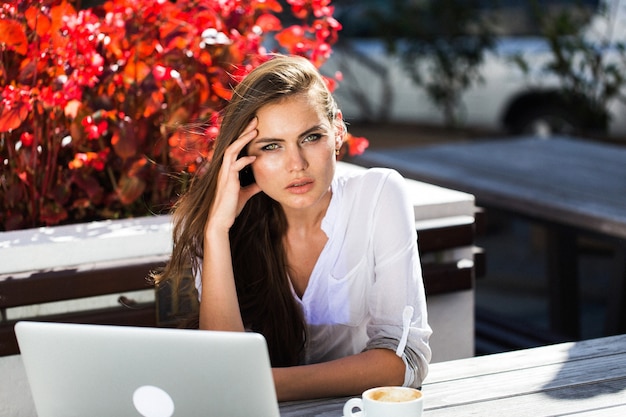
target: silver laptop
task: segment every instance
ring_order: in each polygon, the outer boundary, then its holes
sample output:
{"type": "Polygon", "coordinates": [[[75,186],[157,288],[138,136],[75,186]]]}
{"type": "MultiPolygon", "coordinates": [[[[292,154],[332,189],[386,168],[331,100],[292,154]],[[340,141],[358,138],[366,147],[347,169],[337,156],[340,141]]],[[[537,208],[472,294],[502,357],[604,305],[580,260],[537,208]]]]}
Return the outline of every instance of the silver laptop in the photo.
{"type": "Polygon", "coordinates": [[[240,417],[279,417],[279,412],[265,339],[260,334],[172,329],[29,322],[18,322],[15,327],[17,338],[36,408],[39,417],[132,416],[157,417],[183,416],[240,417]]]}

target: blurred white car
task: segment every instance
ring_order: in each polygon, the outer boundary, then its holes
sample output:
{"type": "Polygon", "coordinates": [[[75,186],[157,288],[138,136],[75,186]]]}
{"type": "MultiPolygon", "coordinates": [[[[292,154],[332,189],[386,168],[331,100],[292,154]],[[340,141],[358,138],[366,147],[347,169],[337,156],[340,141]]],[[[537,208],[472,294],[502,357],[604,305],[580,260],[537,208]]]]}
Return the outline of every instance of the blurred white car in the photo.
{"type": "MultiPolygon", "coordinates": [[[[487,55],[481,71],[484,82],[473,87],[464,94],[460,120],[464,126],[513,133],[528,132],[543,135],[572,130],[578,122],[564,105],[558,94],[559,80],[554,76],[548,76],[542,68],[552,55],[545,40],[539,37],[503,37],[498,39],[495,50],[487,55]],[[518,53],[530,66],[527,74],[510,60],[518,53]]],[[[333,54],[322,70],[329,74],[340,71],[344,77],[335,94],[346,119],[350,121],[419,123],[439,126],[444,123],[442,113],[430,101],[423,89],[415,85],[404,71],[399,58],[388,53],[383,41],[375,39],[352,39],[346,44],[336,45],[333,54]]],[[[585,31],[585,39],[598,39],[610,36],[612,42],[626,42],[626,0],[606,0],[607,14],[595,14],[585,31]]],[[[626,138],[626,106],[618,100],[606,104],[610,114],[610,121],[607,132],[609,136],[626,138]]]]}

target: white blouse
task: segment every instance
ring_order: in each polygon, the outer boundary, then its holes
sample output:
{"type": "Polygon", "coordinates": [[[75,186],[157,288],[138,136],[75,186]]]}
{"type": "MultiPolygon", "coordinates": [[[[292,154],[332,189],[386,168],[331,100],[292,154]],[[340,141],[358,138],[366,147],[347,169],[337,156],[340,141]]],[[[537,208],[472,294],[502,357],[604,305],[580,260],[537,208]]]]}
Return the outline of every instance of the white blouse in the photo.
{"type": "Polygon", "coordinates": [[[403,332],[403,309],[408,305],[414,309],[407,345],[403,357],[407,366],[405,385],[420,386],[427,373],[431,354],[428,341],[432,331],[427,322],[427,311],[419,257],[413,207],[405,190],[406,182],[396,171],[378,168],[337,176],[332,183],[332,198],[321,227],[329,238],[314,268],[301,302],[308,328],[305,363],[314,363],[339,358],[373,348],[386,347],[395,351],[403,332]]]}
{"type": "MultiPolygon", "coordinates": [[[[403,333],[403,311],[406,306],[412,306],[414,311],[405,348],[401,356],[407,366],[404,385],[419,387],[426,376],[431,355],[428,340],[432,332],[427,321],[427,311],[418,250],[413,208],[405,190],[406,182],[400,174],[390,169],[375,168],[338,175],[332,181],[332,198],[321,226],[328,238],[315,266],[302,299],[291,290],[303,309],[307,330],[304,363],[318,363],[351,355],[373,348],[388,348],[395,351],[403,333]]],[[[199,270],[196,274],[196,288],[202,291],[199,270]]]]}

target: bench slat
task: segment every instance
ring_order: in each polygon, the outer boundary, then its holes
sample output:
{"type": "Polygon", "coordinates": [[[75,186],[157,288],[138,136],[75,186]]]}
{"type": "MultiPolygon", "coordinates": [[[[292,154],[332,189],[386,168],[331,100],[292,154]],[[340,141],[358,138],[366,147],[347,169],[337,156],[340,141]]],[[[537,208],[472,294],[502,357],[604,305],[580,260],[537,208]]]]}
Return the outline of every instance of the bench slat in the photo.
{"type": "Polygon", "coordinates": [[[113,293],[131,291],[151,288],[152,286],[148,279],[148,273],[161,265],[157,263],[148,263],[85,271],[68,270],[39,273],[34,274],[27,278],[14,279],[10,278],[0,278],[0,308],[6,308],[88,297],[113,293]]]}
{"type": "Polygon", "coordinates": [[[418,230],[418,246],[421,253],[430,252],[465,246],[471,246],[474,242],[474,223],[466,224],[450,226],[444,228],[426,229],[418,230]]]}
{"type": "MultiPolygon", "coordinates": [[[[37,317],[36,320],[41,321],[78,323],[85,324],[118,325],[128,325],[146,327],[156,327],[156,308],[154,303],[147,303],[129,307],[119,307],[96,310],[85,312],[37,317]]],[[[0,356],[5,356],[19,353],[17,342],[14,330],[15,321],[10,321],[0,325],[0,356]]]]}

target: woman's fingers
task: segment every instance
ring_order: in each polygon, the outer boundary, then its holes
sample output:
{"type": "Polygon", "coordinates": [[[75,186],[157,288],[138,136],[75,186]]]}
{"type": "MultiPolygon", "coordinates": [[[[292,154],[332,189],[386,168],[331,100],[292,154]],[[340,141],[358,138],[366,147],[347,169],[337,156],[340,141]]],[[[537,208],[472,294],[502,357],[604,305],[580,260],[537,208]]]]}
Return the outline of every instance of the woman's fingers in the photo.
{"type": "Polygon", "coordinates": [[[256,129],[258,119],[254,118],[248,125],[241,135],[232,143],[228,147],[225,152],[220,171],[218,175],[218,185],[214,202],[210,215],[210,222],[220,227],[225,227],[230,228],[234,221],[250,198],[261,191],[259,186],[255,183],[242,188],[239,177],[239,173],[247,166],[255,162],[256,156],[240,156],[242,150],[256,137],[258,133],[256,129]]]}
{"type": "Polygon", "coordinates": [[[256,128],[258,124],[258,120],[255,116],[251,121],[246,127],[243,132],[228,148],[226,152],[232,157],[233,156],[238,157],[242,150],[257,136],[258,132],[256,128]]]}
{"type": "Polygon", "coordinates": [[[238,181],[240,172],[248,166],[252,164],[256,158],[255,156],[241,155],[246,146],[257,136],[258,132],[256,129],[258,122],[255,116],[246,127],[241,135],[228,147],[224,156],[223,164],[222,168],[230,173],[227,176],[229,182],[234,180],[235,176],[238,181]]]}
{"type": "Polygon", "coordinates": [[[257,156],[242,156],[232,163],[232,168],[237,171],[240,171],[247,166],[251,164],[255,161],[256,157],[257,156]]]}
{"type": "Polygon", "coordinates": [[[258,124],[258,119],[255,115],[249,123],[244,130],[244,131],[241,136],[245,135],[253,131],[256,131],[256,128],[258,124]]]}

